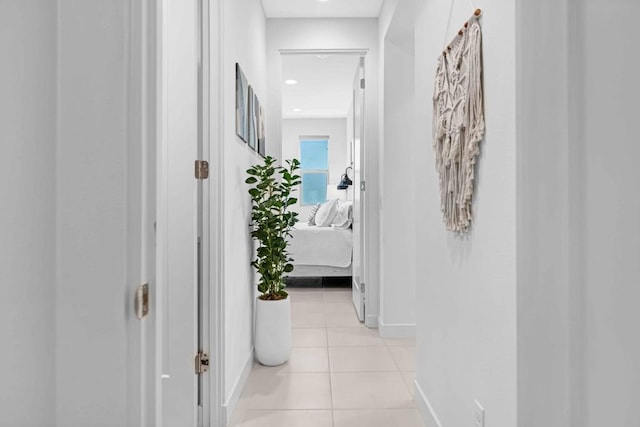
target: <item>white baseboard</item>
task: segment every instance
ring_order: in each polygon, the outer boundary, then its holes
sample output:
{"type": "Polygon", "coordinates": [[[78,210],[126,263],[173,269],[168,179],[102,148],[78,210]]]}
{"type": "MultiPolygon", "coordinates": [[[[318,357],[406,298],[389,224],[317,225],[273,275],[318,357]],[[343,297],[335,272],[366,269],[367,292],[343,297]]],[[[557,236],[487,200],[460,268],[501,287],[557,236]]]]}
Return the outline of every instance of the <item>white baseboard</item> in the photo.
{"type": "Polygon", "coordinates": [[[385,324],[382,318],[380,316],[377,321],[380,335],[384,338],[412,338],[416,336],[416,324],[385,324]]]}
{"type": "Polygon", "coordinates": [[[443,427],[439,420],[432,406],[421,388],[416,379],[414,382],[415,392],[415,396],[414,398],[417,404],[418,410],[420,412],[427,427],[443,427]]]}
{"type": "Polygon", "coordinates": [[[228,424],[235,410],[242,391],[243,391],[249,376],[252,370],[254,358],[254,349],[252,347],[241,374],[238,378],[233,387],[230,395],[223,405],[222,410],[223,411],[222,418],[225,422],[225,426],[228,424]]]}

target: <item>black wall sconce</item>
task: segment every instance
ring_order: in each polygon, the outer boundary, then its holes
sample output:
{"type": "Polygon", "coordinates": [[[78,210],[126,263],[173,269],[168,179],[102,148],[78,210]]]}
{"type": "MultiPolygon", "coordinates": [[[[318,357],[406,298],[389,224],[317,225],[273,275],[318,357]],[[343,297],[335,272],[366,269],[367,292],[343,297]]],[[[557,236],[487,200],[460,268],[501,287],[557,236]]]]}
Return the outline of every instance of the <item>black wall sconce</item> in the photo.
{"type": "Polygon", "coordinates": [[[349,186],[353,184],[352,180],[348,177],[348,172],[347,174],[348,169],[352,169],[353,171],[353,168],[349,166],[345,169],[345,173],[341,176],[341,180],[337,187],[338,190],[346,190],[349,186]]]}

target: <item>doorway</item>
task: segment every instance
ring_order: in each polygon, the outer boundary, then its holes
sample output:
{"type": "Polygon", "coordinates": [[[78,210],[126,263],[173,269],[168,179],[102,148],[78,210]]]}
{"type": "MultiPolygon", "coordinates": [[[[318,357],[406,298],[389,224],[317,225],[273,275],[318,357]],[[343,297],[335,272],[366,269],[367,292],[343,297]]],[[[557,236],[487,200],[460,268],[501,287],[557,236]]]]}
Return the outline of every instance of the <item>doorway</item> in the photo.
{"type": "MultiPolygon", "coordinates": [[[[281,56],[280,127],[281,157],[285,159],[294,157],[300,159],[302,180],[298,203],[292,208],[299,213],[299,230],[294,231],[292,255],[295,267],[292,277],[326,277],[347,276],[352,290],[352,302],[359,321],[365,321],[366,301],[366,232],[365,188],[359,185],[365,181],[364,113],[364,94],[365,88],[364,69],[366,50],[281,50],[281,56]],[[327,255],[315,239],[321,238],[306,231],[306,225],[314,226],[315,221],[308,215],[335,201],[336,208],[348,210],[347,220],[341,219],[339,224],[319,224],[315,232],[323,231],[326,236],[342,233],[349,239],[351,245],[347,262],[327,255]]],[[[339,240],[325,250],[335,255],[343,241],[339,240]]]]}

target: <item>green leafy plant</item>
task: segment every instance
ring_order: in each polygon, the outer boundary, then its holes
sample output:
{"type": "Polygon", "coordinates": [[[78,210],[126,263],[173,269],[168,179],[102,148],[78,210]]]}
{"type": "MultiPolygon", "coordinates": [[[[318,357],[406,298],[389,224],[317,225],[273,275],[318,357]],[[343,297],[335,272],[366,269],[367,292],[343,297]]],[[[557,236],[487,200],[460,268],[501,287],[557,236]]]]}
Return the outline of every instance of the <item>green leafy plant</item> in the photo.
{"type": "Polygon", "coordinates": [[[296,159],[286,161],[287,167],[277,165],[274,158],[267,156],[260,165],[255,165],[247,170],[248,177],[245,182],[252,186],[248,191],[252,200],[252,216],[253,226],[252,237],[259,242],[256,259],[250,264],[257,270],[260,277],[258,285],[258,289],[262,294],[259,299],[268,300],[278,300],[287,298],[284,281],[286,273],[290,273],[294,268],[288,249],[291,228],[296,224],[298,213],[291,211],[290,207],[297,202],[297,198],[291,196],[296,191],[295,187],[301,183],[300,176],[295,173],[299,168],[300,162],[296,159]]]}

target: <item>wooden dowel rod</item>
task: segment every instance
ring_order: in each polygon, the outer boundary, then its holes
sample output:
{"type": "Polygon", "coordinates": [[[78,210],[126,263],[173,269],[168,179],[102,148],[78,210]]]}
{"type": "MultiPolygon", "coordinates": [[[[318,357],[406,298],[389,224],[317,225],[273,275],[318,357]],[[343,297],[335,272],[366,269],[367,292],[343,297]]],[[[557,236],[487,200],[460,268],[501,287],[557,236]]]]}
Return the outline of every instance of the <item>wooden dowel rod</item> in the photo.
{"type": "MultiPolygon", "coordinates": [[[[462,36],[464,33],[464,29],[468,28],[468,22],[469,21],[465,22],[463,28],[459,30],[458,35],[458,36],[462,36]]],[[[474,11],[474,15],[476,16],[480,16],[482,12],[479,8],[474,11]]],[[[443,51],[443,55],[445,55],[446,57],[447,52],[451,50],[451,45],[447,46],[446,50],[443,51]]]]}

